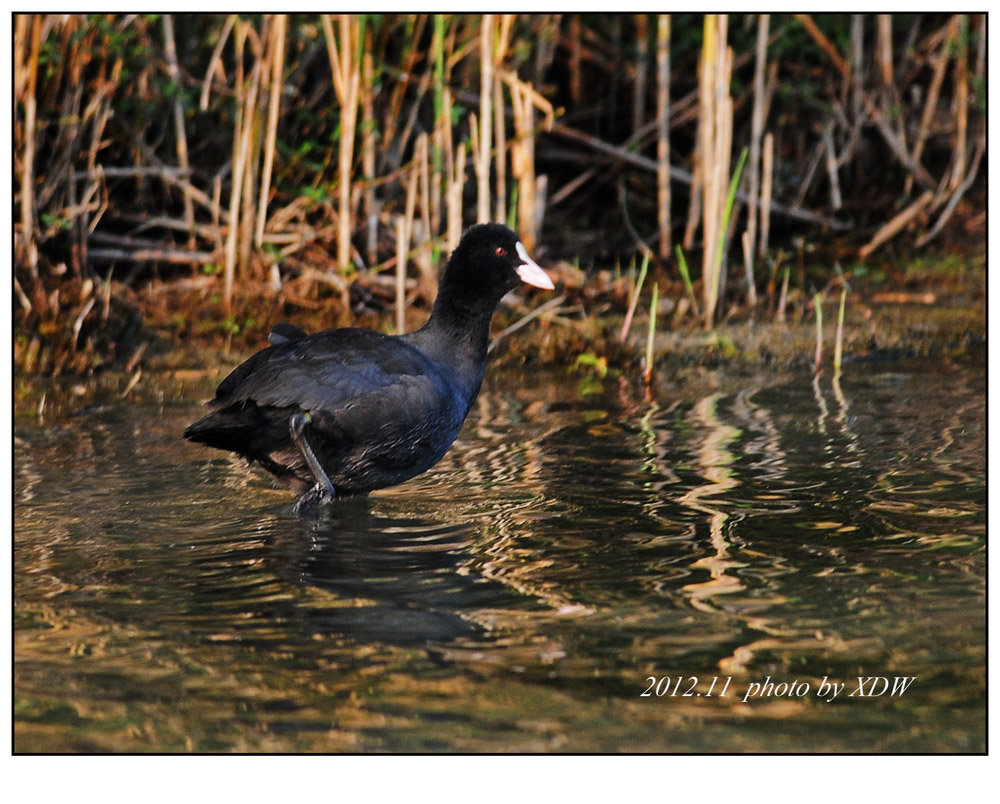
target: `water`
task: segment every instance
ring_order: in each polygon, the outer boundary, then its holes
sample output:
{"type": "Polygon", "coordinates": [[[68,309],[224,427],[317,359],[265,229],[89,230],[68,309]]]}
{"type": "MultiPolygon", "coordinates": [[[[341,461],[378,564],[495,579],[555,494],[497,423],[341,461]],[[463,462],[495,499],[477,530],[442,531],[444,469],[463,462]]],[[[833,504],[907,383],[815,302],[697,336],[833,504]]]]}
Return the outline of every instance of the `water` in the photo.
{"type": "Polygon", "coordinates": [[[77,411],[50,402],[43,420],[23,415],[15,427],[15,751],[656,751],[978,752],[985,750],[985,363],[981,353],[951,360],[849,367],[841,383],[800,373],[766,375],[683,369],[659,380],[652,401],[616,378],[596,383],[563,370],[492,372],[457,445],[433,471],[400,487],[338,503],[324,521],[297,519],[289,496],[235,460],[178,438],[212,385],[143,379],[137,403],[116,402],[77,411]]]}

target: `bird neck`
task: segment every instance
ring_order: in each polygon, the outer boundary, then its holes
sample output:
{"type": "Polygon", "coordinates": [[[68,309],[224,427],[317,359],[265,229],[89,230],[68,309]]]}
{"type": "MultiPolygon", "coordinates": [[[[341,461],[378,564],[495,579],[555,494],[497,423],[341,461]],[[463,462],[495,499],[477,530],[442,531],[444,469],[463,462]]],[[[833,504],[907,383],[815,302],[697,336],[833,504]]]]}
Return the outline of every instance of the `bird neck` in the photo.
{"type": "Polygon", "coordinates": [[[427,326],[446,344],[446,348],[459,352],[480,362],[485,361],[491,325],[492,314],[481,309],[450,306],[445,314],[435,314],[440,311],[433,311],[427,326]]]}
{"type": "Polygon", "coordinates": [[[450,294],[442,292],[436,300],[429,319],[423,328],[412,335],[412,339],[424,353],[436,361],[453,366],[463,376],[471,377],[482,373],[485,366],[492,315],[491,310],[484,310],[481,298],[472,304],[465,303],[458,297],[449,298],[450,294]]]}

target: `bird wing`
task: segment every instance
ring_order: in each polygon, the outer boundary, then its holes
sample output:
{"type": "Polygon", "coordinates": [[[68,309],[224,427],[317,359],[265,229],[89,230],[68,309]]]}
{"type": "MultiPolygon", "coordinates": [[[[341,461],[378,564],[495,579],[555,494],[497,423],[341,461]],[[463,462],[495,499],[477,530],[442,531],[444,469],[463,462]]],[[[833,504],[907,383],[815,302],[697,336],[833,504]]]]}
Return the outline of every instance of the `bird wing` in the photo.
{"type": "Polygon", "coordinates": [[[428,399],[454,395],[455,391],[439,366],[405,341],[373,331],[355,328],[346,328],[318,333],[269,347],[251,357],[224,379],[209,407],[214,410],[251,402],[259,406],[286,407],[332,412],[367,401],[366,408],[382,398],[406,418],[419,412],[422,402],[428,399]]]}

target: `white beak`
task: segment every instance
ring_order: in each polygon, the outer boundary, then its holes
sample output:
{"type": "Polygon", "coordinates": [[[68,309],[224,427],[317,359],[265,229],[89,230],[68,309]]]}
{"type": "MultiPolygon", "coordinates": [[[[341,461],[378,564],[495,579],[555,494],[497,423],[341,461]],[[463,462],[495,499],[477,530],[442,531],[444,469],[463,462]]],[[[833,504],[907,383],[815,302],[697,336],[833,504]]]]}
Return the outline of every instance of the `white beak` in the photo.
{"type": "Polygon", "coordinates": [[[524,245],[519,240],[516,245],[516,249],[518,256],[522,259],[522,264],[515,270],[522,281],[533,286],[545,289],[552,290],[555,286],[551,279],[541,267],[534,262],[528,254],[524,245]]]}

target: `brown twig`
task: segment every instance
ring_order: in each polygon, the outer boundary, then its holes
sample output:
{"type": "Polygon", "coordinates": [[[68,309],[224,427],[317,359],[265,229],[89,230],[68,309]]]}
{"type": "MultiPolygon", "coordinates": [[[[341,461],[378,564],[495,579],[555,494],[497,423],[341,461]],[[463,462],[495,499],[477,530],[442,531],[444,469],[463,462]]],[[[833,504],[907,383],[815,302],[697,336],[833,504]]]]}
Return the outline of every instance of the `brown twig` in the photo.
{"type": "Polygon", "coordinates": [[[858,252],[859,259],[865,260],[873,251],[896,235],[928,206],[934,198],[934,194],[931,190],[927,190],[921,196],[879,229],[869,242],[860,248],[858,252]]]}

